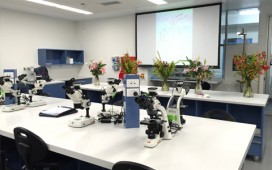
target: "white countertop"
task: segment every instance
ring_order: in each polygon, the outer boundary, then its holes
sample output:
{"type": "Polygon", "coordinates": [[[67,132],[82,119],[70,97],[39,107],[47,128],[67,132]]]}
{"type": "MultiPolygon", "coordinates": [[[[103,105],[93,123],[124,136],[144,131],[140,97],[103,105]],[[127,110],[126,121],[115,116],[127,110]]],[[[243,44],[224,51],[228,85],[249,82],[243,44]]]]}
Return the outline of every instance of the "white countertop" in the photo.
{"type": "MultiPolygon", "coordinates": [[[[148,88],[151,87],[157,87],[158,89],[157,93],[158,93],[159,96],[164,97],[171,97],[172,95],[172,89],[171,87],[169,91],[163,91],[162,92],[161,87],[153,86],[140,85],[140,90],[144,92],[148,92],[148,88]]],[[[80,85],[80,88],[84,90],[87,90],[100,91],[108,85],[107,83],[100,83],[100,85],[88,84],[80,85]]],[[[123,84],[120,84],[118,88],[118,91],[122,91],[123,89],[123,84]]]]}
{"type": "MultiPolygon", "coordinates": [[[[72,79],[70,78],[61,78],[59,79],[49,81],[51,82],[46,82],[46,86],[48,84],[52,84],[65,83],[65,81],[72,79]]],[[[85,79],[89,77],[75,77],[76,80],[81,79],[85,79]]]]}
{"type": "Polygon", "coordinates": [[[54,84],[64,83],[64,81],[60,80],[53,80],[49,82],[48,83],[47,81],[45,85],[54,84]]]}
{"type": "MultiPolygon", "coordinates": [[[[126,129],[121,125],[95,123],[95,124],[82,128],[72,128],[67,125],[69,120],[85,114],[85,110],[79,110],[78,113],[58,118],[40,117],[37,115],[42,110],[56,106],[73,106],[72,102],[69,100],[46,97],[39,97],[35,96],[34,99],[44,99],[48,105],[34,108],[27,108],[24,110],[9,113],[0,111],[0,134],[9,137],[13,138],[13,129],[18,126],[24,127],[32,131],[41,137],[48,145],[50,150],[110,169],[115,162],[123,160],[138,162],[149,166],[157,170],[174,170],[178,169],[195,170],[237,170],[241,168],[255,131],[255,125],[223,121],[189,116],[184,116],[186,123],[183,129],[174,136],[172,140],[163,140],[157,147],[152,149],[144,147],[144,142],[147,136],[145,135],[146,126],[141,125],[140,128],[126,129]]],[[[101,104],[92,103],[90,107],[90,115],[93,116],[102,108],[101,104]]],[[[142,110],[141,115],[142,119],[146,115],[146,111],[142,110]]],[[[120,109],[118,106],[114,109],[120,109]]]]}
{"type": "MultiPolygon", "coordinates": [[[[179,79],[171,79],[173,80],[170,79],[166,81],[170,82],[183,81],[183,82],[194,83],[197,81],[193,79],[181,78],[179,79]]],[[[222,82],[224,80],[222,79],[214,79],[210,80],[207,80],[208,83],[213,84],[218,84],[222,82]]],[[[162,81],[164,80],[158,79],[150,79],[150,81],[162,81]]]]}
{"type": "Polygon", "coordinates": [[[254,106],[258,106],[265,107],[267,103],[269,96],[268,94],[255,94],[254,92],[254,96],[253,98],[249,98],[243,97],[243,93],[233,92],[215,91],[209,90],[205,90],[203,91],[205,95],[209,95],[209,98],[205,97],[202,95],[197,95],[194,93],[194,89],[191,89],[187,95],[183,97],[185,98],[183,99],[197,100],[201,101],[216,102],[234,104],[247,105],[254,106]]]}
{"type": "MultiPolygon", "coordinates": [[[[218,91],[208,90],[203,90],[204,94],[209,95],[209,98],[205,97],[203,96],[205,95],[197,95],[194,93],[194,89],[190,89],[189,93],[183,97],[185,98],[183,99],[197,100],[202,101],[217,102],[222,103],[237,104],[254,106],[258,106],[265,107],[267,103],[269,96],[268,94],[258,94],[254,93],[254,97],[252,98],[247,98],[243,97],[243,93],[235,92],[218,91]]],[[[162,92],[161,87],[156,86],[152,86],[140,85],[140,90],[144,92],[148,92],[148,88],[151,87],[156,87],[158,88],[157,92],[159,97],[171,97],[173,88],[171,87],[170,86],[169,91],[163,91],[162,92]]],[[[107,83],[102,83],[98,86],[91,84],[81,85],[81,89],[99,91],[107,86],[107,83]]],[[[123,90],[123,86],[121,83],[118,89],[119,89],[119,91],[123,90]]]]}
{"type": "MultiPolygon", "coordinates": [[[[80,88],[84,90],[90,90],[97,91],[101,91],[101,90],[106,88],[108,84],[109,83],[106,83],[100,82],[100,85],[88,84],[80,85],[80,88]]],[[[118,87],[118,91],[122,91],[123,89],[123,84],[120,84],[118,87]]]]}

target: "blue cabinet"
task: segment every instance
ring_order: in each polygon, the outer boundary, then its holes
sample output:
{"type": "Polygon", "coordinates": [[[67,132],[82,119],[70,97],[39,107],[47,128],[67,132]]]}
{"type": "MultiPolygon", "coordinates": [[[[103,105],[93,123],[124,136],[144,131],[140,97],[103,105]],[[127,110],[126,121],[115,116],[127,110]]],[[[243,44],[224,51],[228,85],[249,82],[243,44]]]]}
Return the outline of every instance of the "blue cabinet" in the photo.
{"type": "Polygon", "coordinates": [[[43,91],[45,93],[50,97],[63,98],[65,98],[65,91],[62,87],[64,86],[64,82],[60,83],[58,83],[48,84],[44,86],[43,91]]]}
{"type": "Polygon", "coordinates": [[[67,64],[71,65],[80,64],[84,64],[84,51],[82,50],[72,50],[54,49],[38,49],[38,64],[41,65],[52,65],[67,64]]]}
{"type": "MultiPolygon", "coordinates": [[[[64,91],[63,87],[65,83],[65,79],[63,82],[51,83],[46,84],[43,89],[43,92],[47,94],[48,94],[49,97],[64,98],[66,98],[65,89],[64,91]]],[[[93,81],[92,80],[91,78],[78,78],[77,80],[76,78],[76,83],[83,84],[89,84],[93,81]]]]}

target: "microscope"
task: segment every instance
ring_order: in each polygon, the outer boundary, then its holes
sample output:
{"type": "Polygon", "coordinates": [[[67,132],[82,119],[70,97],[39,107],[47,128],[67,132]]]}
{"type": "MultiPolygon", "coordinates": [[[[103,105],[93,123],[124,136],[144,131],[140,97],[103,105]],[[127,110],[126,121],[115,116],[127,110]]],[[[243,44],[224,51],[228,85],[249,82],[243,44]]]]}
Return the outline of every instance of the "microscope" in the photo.
{"type": "Polygon", "coordinates": [[[148,136],[144,144],[145,147],[152,148],[156,147],[163,139],[168,140],[172,139],[172,133],[169,124],[166,110],[165,109],[160,103],[158,99],[156,98],[157,94],[156,92],[157,88],[148,88],[149,93],[148,94],[148,95],[143,94],[139,96],[138,95],[136,91],[134,95],[136,96],[135,101],[140,107],[146,110],[150,118],[146,118],[146,119],[140,122],[140,124],[147,125],[147,129],[145,132],[148,136]]]}
{"type": "Polygon", "coordinates": [[[43,93],[42,91],[46,83],[46,81],[42,79],[42,77],[41,76],[37,76],[34,70],[34,67],[25,67],[24,70],[26,74],[23,74],[17,77],[22,80],[20,82],[31,85],[28,91],[28,99],[25,95],[24,98],[26,102],[27,106],[31,107],[35,107],[39,106],[46,105],[46,102],[41,100],[33,100],[33,95],[42,95],[43,93]]]}
{"type": "Polygon", "coordinates": [[[182,104],[182,98],[187,94],[190,89],[189,88],[189,84],[188,84],[181,82],[177,82],[176,81],[175,86],[172,91],[172,95],[168,102],[166,111],[167,109],[168,118],[170,126],[177,126],[177,128],[182,128],[185,123],[186,123],[185,119],[183,119],[183,110],[186,106],[182,104]]]}
{"type": "Polygon", "coordinates": [[[85,116],[81,116],[78,118],[73,119],[69,121],[69,126],[74,127],[78,127],[76,128],[87,126],[91,124],[95,123],[95,118],[90,116],[89,113],[89,108],[91,104],[91,103],[85,94],[84,95],[82,91],[80,88],[80,84],[76,84],[74,78],[71,79],[65,82],[65,86],[64,84],[63,89],[65,89],[66,95],[73,101],[74,107],[75,109],[79,108],[80,109],[84,109],[86,110],[86,114],[85,116]]]}
{"type": "Polygon", "coordinates": [[[121,80],[119,79],[108,80],[108,84],[105,89],[104,87],[102,90],[102,94],[101,98],[102,102],[102,109],[98,114],[99,119],[101,122],[102,123],[111,123],[111,119],[113,115],[112,116],[112,111],[106,111],[105,106],[109,101],[113,99],[117,92],[119,84],[120,84],[121,80]]]}
{"type": "Polygon", "coordinates": [[[13,98],[14,96],[16,104],[10,104],[3,106],[2,111],[5,112],[10,112],[24,109],[25,107],[25,105],[22,105],[20,101],[21,97],[21,93],[20,90],[15,90],[11,88],[13,88],[13,84],[10,78],[10,76],[4,76],[0,77],[0,87],[4,93],[5,99],[1,99],[7,101],[7,98],[13,98]]]}

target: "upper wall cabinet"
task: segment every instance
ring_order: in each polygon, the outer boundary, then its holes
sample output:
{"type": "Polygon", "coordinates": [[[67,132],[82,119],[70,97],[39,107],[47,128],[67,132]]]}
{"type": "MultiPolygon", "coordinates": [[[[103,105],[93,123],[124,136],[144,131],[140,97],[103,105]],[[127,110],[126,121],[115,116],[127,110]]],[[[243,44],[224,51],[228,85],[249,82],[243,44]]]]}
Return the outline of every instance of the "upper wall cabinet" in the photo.
{"type": "Polygon", "coordinates": [[[41,65],[55,65],[64,64],[73,65],[80,64],[84,64],[84,51],[82,50],[72,50],[54,49],[38,49],[38,64],[41,65]]]}

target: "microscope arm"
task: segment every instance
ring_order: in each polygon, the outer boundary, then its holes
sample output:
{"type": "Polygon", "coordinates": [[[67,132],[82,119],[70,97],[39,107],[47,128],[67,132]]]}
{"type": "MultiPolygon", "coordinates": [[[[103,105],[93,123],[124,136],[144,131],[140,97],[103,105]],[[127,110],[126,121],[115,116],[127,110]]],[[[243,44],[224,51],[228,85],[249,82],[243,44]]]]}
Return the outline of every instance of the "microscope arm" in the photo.
{"type": "Polygon", "coordinates": [[[171,128],[170,129],[168,118],[167,113],[164,107],[160,105],[156,107],[158,108],[158,110],[162,113],[163,129],[164,134],[163,138],[166,139],[172,139],[171,128]]]}

